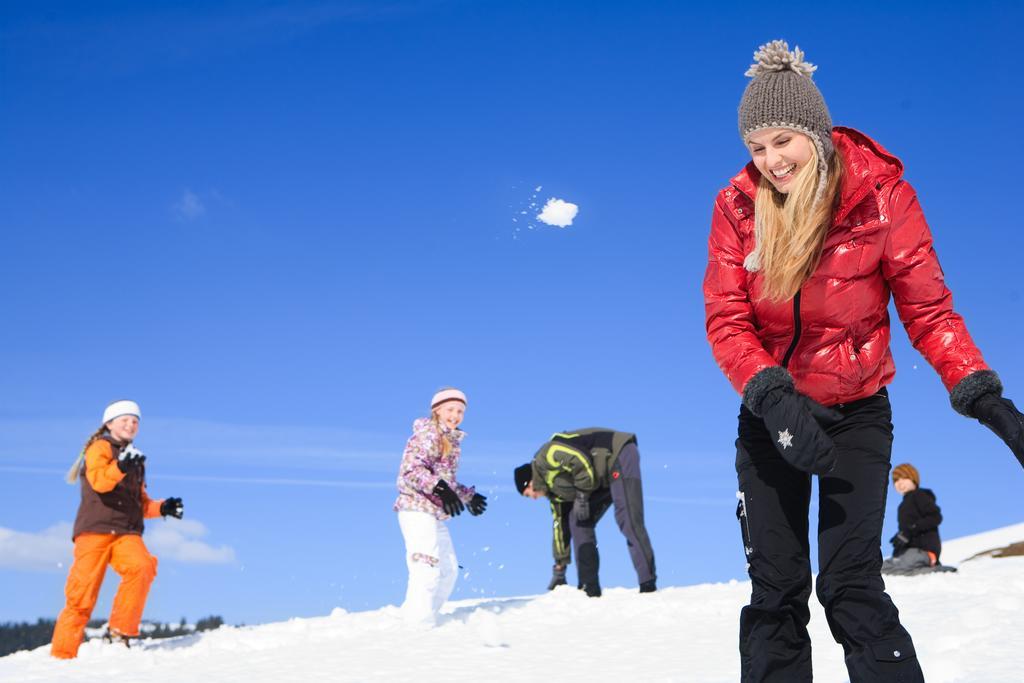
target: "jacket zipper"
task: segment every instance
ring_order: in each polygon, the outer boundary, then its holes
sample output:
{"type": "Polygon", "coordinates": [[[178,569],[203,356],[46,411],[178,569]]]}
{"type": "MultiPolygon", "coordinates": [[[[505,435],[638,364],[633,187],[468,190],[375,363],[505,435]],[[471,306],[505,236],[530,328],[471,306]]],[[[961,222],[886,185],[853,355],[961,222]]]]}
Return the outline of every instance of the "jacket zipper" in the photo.
{"type": "Polygon", "coordinates": [[[787,350],[782,363],[782,368],[788,368],[788,364],[801,336],[800,299],[801,294],[799,290],[794,297],[794,335],[791,343],[787,350]]]}

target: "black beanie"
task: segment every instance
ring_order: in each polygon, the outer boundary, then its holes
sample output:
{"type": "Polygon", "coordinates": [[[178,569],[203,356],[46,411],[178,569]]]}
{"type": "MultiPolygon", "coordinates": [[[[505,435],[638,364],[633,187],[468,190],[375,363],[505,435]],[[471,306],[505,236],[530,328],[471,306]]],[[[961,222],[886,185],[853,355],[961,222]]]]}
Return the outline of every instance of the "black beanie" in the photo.
{"type": "Polygon", "coordinates": [[[533,469],[531,463],[526,463],[514,469],[514,483],[519,494],[522,495],[532,480],[533,476],[533,469]]]}

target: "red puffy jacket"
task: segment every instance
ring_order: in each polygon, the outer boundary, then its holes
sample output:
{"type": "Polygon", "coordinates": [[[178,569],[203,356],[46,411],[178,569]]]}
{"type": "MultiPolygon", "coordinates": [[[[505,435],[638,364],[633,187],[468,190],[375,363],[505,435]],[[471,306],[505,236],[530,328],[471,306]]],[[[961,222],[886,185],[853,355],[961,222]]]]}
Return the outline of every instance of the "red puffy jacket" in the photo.
{"type": "Polygon", "coordinates": [[[764,276],[744,269],[744,259],[754,248],[754,198],[760,175],[751,162],[717,195],[709,241],[709,260],[704,281],[707,334],[715,359],[737,391],[742,393],[748,381],[763,368],[782,365],[793,375],[797,390],[826,405],[850,402],[873,394],[892,380],[896,370],[889,347],[890,329],[887,308],[891,290],[900,317],[914,346],[937,371],[948,390],[972,372],[989,369],[967,331],[962,318],[953,310],[951,294],[945,283],[928,227],[912,187],[902,179],[902,163],[880,145],[856,130],[836,127],[831,138],[845,166],[840,201],[824,243],[820,264],[792,300],[774,303],[760,298],[764,276]]]}

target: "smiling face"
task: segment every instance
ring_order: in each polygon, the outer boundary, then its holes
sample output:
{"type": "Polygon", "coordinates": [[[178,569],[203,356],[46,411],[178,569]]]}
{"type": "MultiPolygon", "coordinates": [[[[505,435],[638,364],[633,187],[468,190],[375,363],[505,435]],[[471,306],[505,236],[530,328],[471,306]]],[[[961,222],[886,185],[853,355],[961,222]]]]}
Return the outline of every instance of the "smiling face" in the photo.
{"type": "Polygon", "coordinates": [[[133,415],[122,415],[106,423],[106,427],[115,441],[124,444],[131,442],[137,434],[139,425],[139,421],[137,417],[133,415]]]}
{"type": "Polygon", "coordinates": [[[813,143],[808,136],[789,129],[777,128],[770,128],[757,131],[748,136],[747,145],[756,168],[780,193],[788,193],[794,179],[798,172],[815,158],[813,143]]]}
{"type": "Polygon", "coordinates": [[[466,406],[461,401],[455,400],[450,400],[435,408],[434,413],[438,418],[442,424],[446,426],[450,429],[455,429],[463,420],[466,406]]]}

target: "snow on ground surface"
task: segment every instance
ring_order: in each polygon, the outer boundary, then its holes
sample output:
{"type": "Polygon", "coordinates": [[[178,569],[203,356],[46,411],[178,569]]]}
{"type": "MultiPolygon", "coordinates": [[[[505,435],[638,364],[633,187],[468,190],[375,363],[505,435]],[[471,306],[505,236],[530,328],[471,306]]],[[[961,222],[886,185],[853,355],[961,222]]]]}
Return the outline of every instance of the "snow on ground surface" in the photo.
{"type": "Polygon", "coordinates": [[[1024,523],[1020,523],[961,538],[943,542],[941,558],[942,563],[956,565],[980,552],[1000,548],[1015,543],[1024,541],[1024,523]]]}
{"type": "MultiPolygon", "coordinates": [[[[260,683],[339,681],[421,681],[464,680],[515,681],[554,677],[561,681],[612,681],[721,683],[738,681],[737,629],[739,611],[749,597],[748,581],[669,588],[642,596],[633,589],[610,589],[599,599],[590,599],[568,586],[540,596],[456,602],[447,605],[437,628],[417,631],[402,625],[396,606],[366,612],[348,613],[339,609],[329,616],[248,627],[231,627],[172,639],[146,642],[130,650],[97,641],[84,643],[77,661],[51,660],[46,647],[0,658],[0,680],[4,683],[65,683],[137,680],[149,683],[186,683],[202,681],[260,683]]],[[[1022,680],[1020,643],[1024,643],[1024,558],[982,558],[962,564],[958,573],[886,578],[886,583],[914,640],[929,683],[1016,683],[1022,680]]],[[[848,681],[840,647],[831,640],[822,612],[812,598],[811,634],[813,639],[815,680],[820,683],[848,681]]],[[[1024,539],[1023,524],[949,542],[950,560],[1024,539]]]]}

